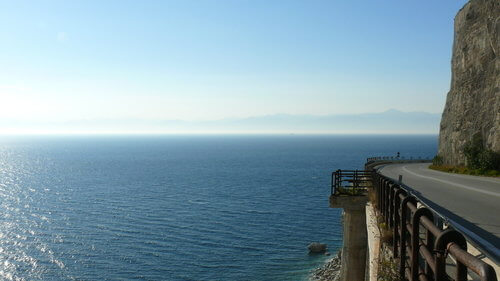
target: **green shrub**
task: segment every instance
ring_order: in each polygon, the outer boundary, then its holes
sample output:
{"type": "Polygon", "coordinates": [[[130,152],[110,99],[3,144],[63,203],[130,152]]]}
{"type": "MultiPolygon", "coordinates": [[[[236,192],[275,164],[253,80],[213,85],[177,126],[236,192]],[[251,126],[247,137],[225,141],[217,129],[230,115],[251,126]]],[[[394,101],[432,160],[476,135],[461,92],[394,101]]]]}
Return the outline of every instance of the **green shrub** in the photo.
{"type": "Polygon", "coordinates": [[[500,170],[495,170],[489,169],[491,170],[472,169],[462,166],[454,166],[440,165],[442,166],[434,165],[430,165],[429,168],[434,170],[451,173],[465,174],[472,175],[478,175],[495,177],[499,177],[500,175],[500,170]]]}
{"type": "Polygon", "coordinates": [[[357,188],[351,187],[347,186],[349,187],[339,187],[338,190],[340,194],[356,196],[357,195],[362,195],[366,194],[367,190],[366,188],[357,188]]]}
{"type": "Polygon", "coordinates": [[[467,162],[467,167],[472,168],[470,169],[475,169],[479,168],[479,155],[484,149],[483,141],[481,135],[479,134],[475,134],[472,138],[472,140],[467,143],[464,147],[464,152],[467,162]]]}
{"type": "Polygon", "coordinates": [[[480,152],[478,156],[479,168],[485,170],[500,170],[500,154],[488,149],[484,149],[484,150],[480,152]]]}
{"type": "Polygon", "coordinates": [[[466,156],[467,167],[473,170],[480,170],[478,171],[471,171],[471,174],[482,174],[488,170],[495,170],[500,171],[500,154],[484,147],[483,140],[480,134],[475,134],[470,142],[465,145],[464,150],[465,158],[466,156]]]}
{"type": "Polygon", "coordinates": [[[500,176],[500,170],[490,170],[486,172],[485,175],[493,177],[497,177],[500,176]]]}
{"type": "Polygon", "coordinates": [[[436,166],[440,166],[444,164],[444,161],[442,157],[443,156],[437,155],[433,158],[432,163],[432,164],[436,166]]]}

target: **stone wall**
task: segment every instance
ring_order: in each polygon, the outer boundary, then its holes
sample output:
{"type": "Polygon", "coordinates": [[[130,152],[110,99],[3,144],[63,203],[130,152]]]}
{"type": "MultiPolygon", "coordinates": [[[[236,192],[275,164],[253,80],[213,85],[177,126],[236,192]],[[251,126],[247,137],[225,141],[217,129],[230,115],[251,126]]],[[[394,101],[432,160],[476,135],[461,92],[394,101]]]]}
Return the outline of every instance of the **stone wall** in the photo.
{"type": "Polygon", "coordinates": [[[459,165],[465,164],[465,158],[463,152],[464,145],[471,139],[474,134],[481,133],[485,147],[500,152],[500,95],[499,91],[500,83],[500,61],[498,57],[500,36],[500,0],[471,0],[459,11],[455,18],[455,26],[452,62],[452,77],[450,90],[448,94],[440,126],[439,147],[438,154],[442,156],[446,164],[459,165]]]}

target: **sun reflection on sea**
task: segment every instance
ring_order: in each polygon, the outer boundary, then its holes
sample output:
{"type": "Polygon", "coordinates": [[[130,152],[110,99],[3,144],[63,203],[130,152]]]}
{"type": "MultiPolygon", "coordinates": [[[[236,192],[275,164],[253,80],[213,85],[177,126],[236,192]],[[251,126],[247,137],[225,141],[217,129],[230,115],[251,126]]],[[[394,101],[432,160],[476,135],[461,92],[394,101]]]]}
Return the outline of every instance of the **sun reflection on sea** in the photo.
{"type": "Polygon", "coordinates": [[[0,278],[4,280],[43,280],[43,274],[56,265],[59,269],[64,269],[64,264],[54,256],[54,252],[39,237],[53,236],[50,232],[51,224],[50,217],[45,215],[49,206],[44,205],[44,190],[38,186],[31,186],[31,176],[41,168],[36,165],[36,161],[20,161],[24,156],[22,152],[15,154],[7,152],[4,147],[0,147],[0,207],[2,211],[0,215],[0,278]]]}

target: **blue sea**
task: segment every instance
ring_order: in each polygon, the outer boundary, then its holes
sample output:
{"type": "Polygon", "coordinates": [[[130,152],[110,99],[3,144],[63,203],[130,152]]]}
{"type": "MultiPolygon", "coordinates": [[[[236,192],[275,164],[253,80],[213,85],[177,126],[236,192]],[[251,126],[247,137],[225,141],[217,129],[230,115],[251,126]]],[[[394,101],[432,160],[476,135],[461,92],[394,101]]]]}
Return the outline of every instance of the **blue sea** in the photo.
{"type": "Polygon", "coordinates": [[[433,157],[437,149],[437,136],[302,136],[298,135],[266,136],[201,136],[0,136],[0,276],[1,280],[306,280],[312,269],[321,265],[328,257],[321,255],[309,255],[306,246],[313,241],[327,243],[333,255],[342,245],[341,210],[328,208],[331,172],[339,168],[348,169],[362,168],[367,157],[400,153],[407,157],[433,157]]]}

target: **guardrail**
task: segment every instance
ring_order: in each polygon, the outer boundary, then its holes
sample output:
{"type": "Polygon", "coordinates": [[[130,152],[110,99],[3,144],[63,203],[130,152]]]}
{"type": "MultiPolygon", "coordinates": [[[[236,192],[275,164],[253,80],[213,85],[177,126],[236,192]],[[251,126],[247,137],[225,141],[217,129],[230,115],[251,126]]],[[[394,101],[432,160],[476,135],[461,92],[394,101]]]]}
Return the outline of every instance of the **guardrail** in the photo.
{"type": "Polygon", "coordinates": [[[466,281],[468,270],[474,271],[479,277],[481,281],[497,281],[495,270],[488,264],[467,252],[467,245],[465,237],[451,226],[445,229],[439,219],[439,215],[429,208],[420,200],[411,194],[411,190],[387,177],[380,174],[373,170],[372,174],[373,184],[376,195],[377,208],[386,224],[393,229],[393,256],[399,259],[398,271],[403,280],[422,280],[449,280],[466,281]],[[453,279],[446,271],[446,260],[449,255],[457,262],[453,279]]]}
{"type": "Polygon", "coordinates": [[[332,172],[331,185],[331,195],[337,196],[342,195],[358,195],[362,194],[367,191],[367,187],[371,187],[372,181],[372,172],[365,170],[340,170],[332,172]]]}
{"type": "Polygon", "coordinates": [[[430,161],[433,159],[426,157],[414,157],[396,156],[381,156],[377,157],[370,157],[366,159],[366,161],[367,163],[377,161],[387,161],[385,160],[394,161],[402,161],[415,160],[430,161]]]}

